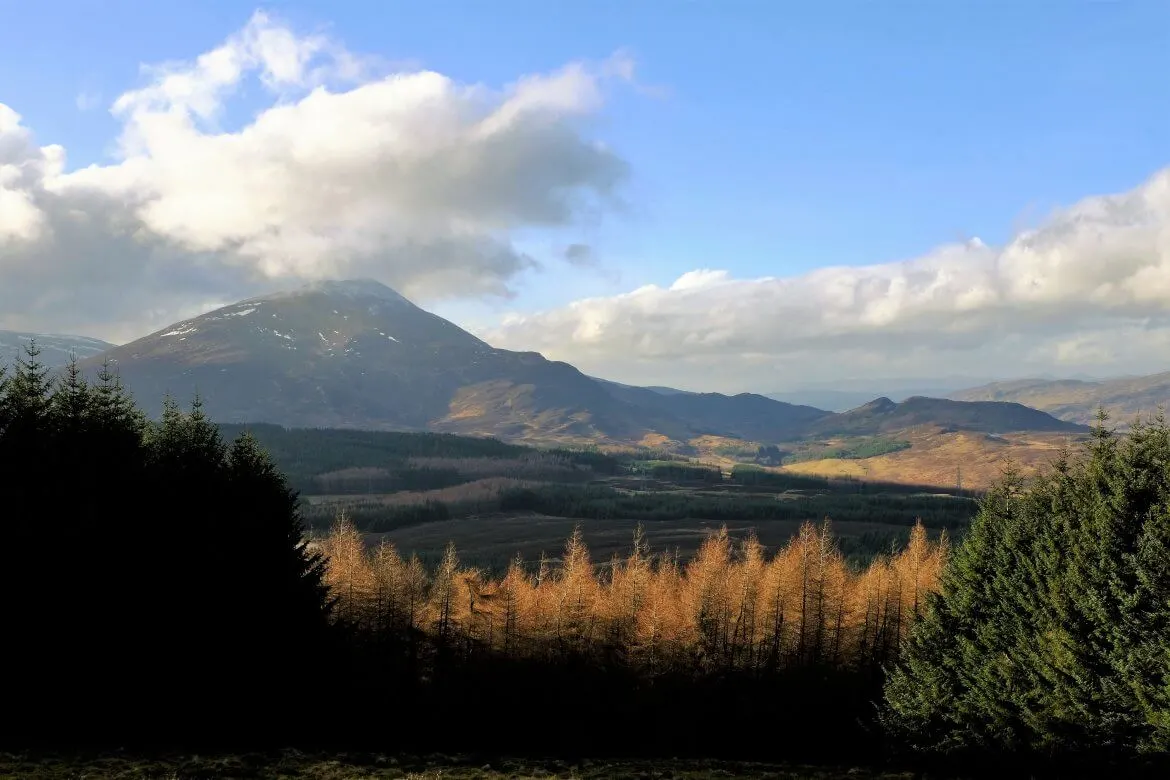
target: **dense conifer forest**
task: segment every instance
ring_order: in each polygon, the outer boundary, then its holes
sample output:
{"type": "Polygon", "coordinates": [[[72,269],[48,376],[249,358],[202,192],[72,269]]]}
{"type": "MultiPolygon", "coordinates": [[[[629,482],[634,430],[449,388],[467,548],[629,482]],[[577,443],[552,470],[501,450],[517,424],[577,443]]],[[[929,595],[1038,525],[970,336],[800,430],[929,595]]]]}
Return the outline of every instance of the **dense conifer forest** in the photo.
{"type": "MultiPolygon", "coordinates": [[[[1086,451],[1066,454],[1038,479],[1011,474],[979,501],[978,515],[959,543],[914,524],[907,545],[860,566],[847,562],[832,535],[832,521],[808,523],[779,550],[715,533],[691,560],[648,549],[637,532],[626,555],[595,562],[576,532],[559,557],[516,563],[498,575],[461,564],[454,546],[433,567],[386,544],[370,548],[350,518],[335,518],[329,535],[310,545],[297,493],[249,431],[228,441],[195,400],[186,411],[169,400],[159,421],[147,420],[110,370],[87,382],[74,365],[51,379],[33,346],[0,380],[0,466],[4,487],[0,612],[8,669],[0,741],[20,746],[315,747],[492,754],[694,756],[747,758],[980,761],[1149,761],[1166,755],[1170,732],[1170,428],[1160,416],[1119,437],[1101,416],[1086,451]]],[[[580,501],[634,518],[671,507],[592,494],[586,483],[556,495],[531,491],[505,494],[512,502],[580,501]]],[[[540,469],[606,468],[607,455],[552,453],[540,469]]],[[[403,458],[446,457],[449,439],[403,439],[403,458]]],[[[530,454],[485,440],[484,453],[522,460],[530,454]]],[[[740,475],[763,482],[774,478],[757,471],[740,475]]],[[[356,433],[343,446],[362,447],[356,433]]]]}
{"type": "Polygon", "coordinates": [[[305,550],[295,494],[248,435],[226,444],[195,402],[188,413],[169,402],[160,422],[148,422],[109,370],[91,385],[73,364],[58,381],[51,381],[32,345],[25,357],[0,380],[0,472],[4,475],[3,542],[7,554],[0,575],[5,655],[9,665],[0,733],[13,740],[165,740],[187,735],[248,734],[259,717],[277,717],[310,706],[313,696],[300,685],[306,659],[325,657],[333,640],[324,559],[305,550]]]}

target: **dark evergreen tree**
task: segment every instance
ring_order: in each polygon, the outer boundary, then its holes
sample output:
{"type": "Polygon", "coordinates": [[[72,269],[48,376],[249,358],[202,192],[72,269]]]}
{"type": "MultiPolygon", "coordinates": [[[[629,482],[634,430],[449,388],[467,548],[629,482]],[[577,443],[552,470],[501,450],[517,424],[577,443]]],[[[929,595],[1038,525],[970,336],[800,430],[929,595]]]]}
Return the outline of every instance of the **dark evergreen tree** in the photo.
{"type": "Polygon", "coordinates": [[[55,381],[40,363],[34,343],[14,368],[0,376],[0,482],[5,498],[0,517],[6,553],[0,571],[0,630],[11,671],[0,716],[0,738],[155,742],[162,739],[190,742],[230,734],[257,745],[270,735],[287,740],[289,726],[311,722],[301,713],[309,698],[302,679],[309,664],[329,661],[328,603],[321,559],[306,550],[295,495],[250,437],[226,447],[197,398],[188,414],[168,400],[161,422],[148,423],[108,365],[89,383],[73,360],[55,381]]]}
{"type": "Polygon", "coordinates": [[[1063,454],[1049,472],[1026,483],[1012,476],[988,495],[965,543],[956,551],[941,588],[887,681],[883,723],[901,742],[922,751],[944,753],[967,750],[1016,755],[1117,757],[1165,749],[1170,713],[1170,429],[1160,415],[1120,436],[1109,429],[1102,410],[1082,458],[1063,454]]]}
{"type": "Polygon", "coordinates": [[[1018,604],[1020,572],[1012,544],[1019,544],[1026,526],[1021,517],[1019,497],[1022,479],[1012,472],[984,498],[981,509],[964,543],[956,549],[939,593],[929,596],[924,617],[912,632],[899,662],[887,682],[885,724],[895,736],[918,750],[946,751],[962,747],[1010,743],[1019,728],[1020,712],[1003,691],[1019,687],[1019,668],[1010,660],[1020,639],[1020,626],[1031,618],[1018,604]]]}

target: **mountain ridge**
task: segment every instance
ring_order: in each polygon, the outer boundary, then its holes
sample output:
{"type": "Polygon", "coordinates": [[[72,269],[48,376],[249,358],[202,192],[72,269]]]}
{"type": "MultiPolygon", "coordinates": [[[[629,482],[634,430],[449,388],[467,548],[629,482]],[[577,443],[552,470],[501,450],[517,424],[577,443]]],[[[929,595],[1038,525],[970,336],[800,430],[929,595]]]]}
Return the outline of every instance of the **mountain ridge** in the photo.
{"type": "MultiPolygon", "coordinates": [[[[514,441],[562,443],[648,444],[685,449],[692,439],[711,436],[771,444],[841,430],[885,430],[903,418],[919,423],[927,411],[901,405],[901,417],[872,410],[838,414],[806,405],[789,404],[752,393],[728,395],[631,386],[587,376],[567,363],[549,360],[537,353],[500,350],[371,279],[325,281],[241,301],[176,323],[82,362],[88,372],[108,359],[149,414],[158,414],[165,394],[185,400],[198,393],[210,417],[224,423],[264,422],[293,427],[332,427],[383,430],[425,430],[498,437],[514,441]]],[[[968,408],[952,400],[932,407],[943,425],[979,423],[968,408]]],[[[1044,429],[1057,421],[1038,412],[1032,420],[1044,429]]],[[[994,404],[983,409],[983,417],[1010,410],[994,404]]]]}
{"type": "Polygon", "coordinates": [[[833,415],[813,425],[810,432],[816,435],[878,435],[925,425],[942,423],[945,427],[990,434],[1028,431],[1082,433],[1088,430],[1086,426],[1057,419],[1046,413],[1017,403],[989,401],[960,401],[914,395],[898,404],[884,396],[849,411],[833,415]]]}
{"type": "Polygon", "coordinates": [[[957,401],[1011,401],[1044,411],[1059,419],[1088,424],[1094,420],[1099,406],[1104,406],[1109,413],[1114,424],[1125,428],[1135,417],[1146,416],[1170,405],[1170,371],[1141,376],[1130,376],[1100,380],[1064,379],[1025,379],[991,383],[954,393],[948,396],[957,401]]]}
{"type": "Polygon", "coordinates": [[[25,346],[31,341],[35,341],[41,352],[39,359],[48,368],[56,368],[66,365],[73,354],[80,361],[104,353],[116,345],[96,338],[62,334],[50,334],[5,330],[0,330],[0,366],[11,366],[17,358],[23,356],[25,346]]]}

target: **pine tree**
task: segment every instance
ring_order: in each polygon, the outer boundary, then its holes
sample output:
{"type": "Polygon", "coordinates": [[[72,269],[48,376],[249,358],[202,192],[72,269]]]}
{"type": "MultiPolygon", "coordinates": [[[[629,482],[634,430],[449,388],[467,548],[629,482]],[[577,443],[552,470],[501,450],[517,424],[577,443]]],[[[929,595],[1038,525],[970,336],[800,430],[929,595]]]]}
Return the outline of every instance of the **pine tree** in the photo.
{"type": "Polygon", "coordinates": [[[886,683],[884,723],[896,738],[919,750],[946,751],[972,747],[1013,747],[1021,726],[1014,698],[1020,682],[1014,660],[1018,643],[1026,638],[1018,633],[1032,615],[1017,611],[1016,588],[1019,569],[1014,545],[1022,544],[1019,493],[1023,479],[1011,472],[983,500],[980,511],[942,581],[940,595],[927,599],[924,617],[914,629],[886,683]]]}
{"type": "Polygon", "coordinates": [[[0,604],[7,657],[22,673],[7,686],[1,734],[69,734],[97,738],[108,733],[194,735],[217,723],[230,727],[292,718],[309,695],[297,679],[306,660],[331,658],[323,560],[307,551],[294,494],[253,440],[244,437],[227,450],[197,399],[190,414],[182,414],[171,401],[161,422],[150,426],[108,364],[90,384],[74,359],[54,382],[31,342],[14,370],[0,378],[0,472],[5,480],[6,505],[24,510],[4,513],[5,542],[17,551],[0,570],[0,604]],[[135,706],[119,720],[107,704],[115,700],[133,701],[135,706]],[[155,716],[164,707],[172,715],[165,719],[155,716]]]}
{"type": "Polygon", "coordinates": [[[1161,416],[1119,437],[1106,427],[1107,416],[1101,412],[1083,457],[1075,461],[1063,454],[1050,471],[1026,484],[1012,475],[986,497],[978,517],[943,578],[941,594],[932,597],[886,687],[885,724],[909,745],[926,750],[980,749],[1014,753],[1127,755],[1166,748],[1170,631],[1170,555],[1170,432],[1161,416]]]}

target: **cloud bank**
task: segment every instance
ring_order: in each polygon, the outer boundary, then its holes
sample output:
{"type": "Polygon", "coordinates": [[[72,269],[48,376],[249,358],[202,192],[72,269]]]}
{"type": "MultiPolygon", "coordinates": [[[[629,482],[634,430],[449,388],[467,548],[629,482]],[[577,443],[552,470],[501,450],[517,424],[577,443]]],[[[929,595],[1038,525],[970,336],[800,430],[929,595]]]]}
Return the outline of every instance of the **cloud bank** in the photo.
{"type": "Polygon", "coordinates": [[[938,248],[922,257],[880,265],[824,268],[798,277],[737,279],[724,271],[702,269],[684,274],[668,287],[651,285],[614,297],[583,299],[558,310],[511,316],[484,337],[501,346],[541,350],[553,357],[627,380],[726,390],[772,390],[825,379],[982,373],[986,375],[1151,372],[1170,369],[1170,171],[1166,169],[1129,193],[1086,199],[998,248],[975,241],[938,248]]]}
{"type": "Polygon", "coordinates": [[[121,124],[116,162],[67,171],[63,147],[39,144],[14,108],[0,103],[0,328],[80,332],[120,341],[222,302],[318,278],[371,276],[419,299],[509,294],[512,278],[537,263],[510,242],[513,230],[561,229],[611,206],[629,170],[624,160],[588,137],[583,121],[602,107],[607,82],[630,79],[633,64],[622,55],[598,64],[573,63],[554,73],[529,75],[502,89],[459,83],[432,71],[386,72],[322,35],[301,35],[258,12],[240,32],[193,61],[145,68],[145,84],[118,97],[110,111],[121,124]],[[271,97],[269,103],[243,126],[224,131],[233,95],[255,82],[271,97]]]}
{"type": "MultiPolygon", "coordinates": [[[[194,60],[144,68],[142,84],[116,98],[109,110],[121,125],[114,162],[69,170],[63,147],[42,144],[15,109],[0,102],[0,328],[73,332],[121,342],[228,301],[321,278],[375,277],[425,304],[442,298],[508,296],[517,277],[538,264],[511,237],[553,231],[554,268],[606,269],[576,228],[619,204],[629,164],[589,135],[588,120],[603,109],[610,85],[633,82],[633,62],[621,53],[601,63],[571,63],[556,72],[523,76],[501,88],[459,83],[437,72],[381,66],[323,35],[303,35],[259,12],[240,31],[194,60]],[[234,99],[257,86],[268,99],[261,109],[241,123],[234,99]]],[[[780,389],[809,382],[896,376],[1148,373],[1170,366],[1170,171],[1163,171],[1129,193],[1087,199],[997,248],[976,241],[940,247],[918,258],[880,265],[825,268],[796,277],[736,278],[718,269],[692,269],[667,286],[648,286],[614,297],[586,299],[552,311],[513,315],[481,335],[500,347],[537,351],[621,381],[727,391],[780,389]]]]}

